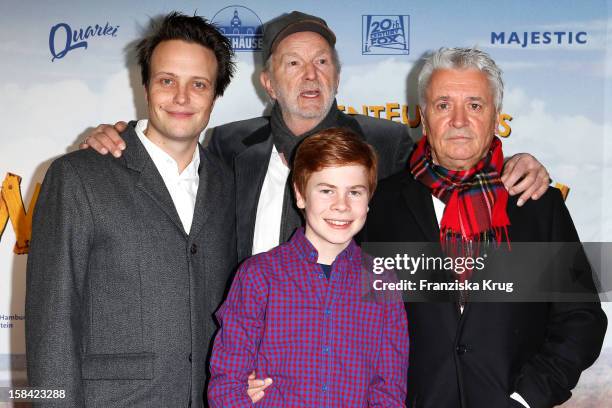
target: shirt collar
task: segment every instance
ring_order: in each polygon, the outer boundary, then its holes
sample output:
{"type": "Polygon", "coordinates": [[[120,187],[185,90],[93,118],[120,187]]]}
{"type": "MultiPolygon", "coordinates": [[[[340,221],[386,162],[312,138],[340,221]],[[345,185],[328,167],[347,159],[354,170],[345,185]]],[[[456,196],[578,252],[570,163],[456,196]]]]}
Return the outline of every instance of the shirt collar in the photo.
{"type": "MultiPolygon", "coordinates": [[[[304,228],[300,227],[295,232],[290,240],[290,244],[293,245],[300,259],[303,259],[311,263],[317,263],[318,255],[318,251],[306,237],[304,233],[304,228]]],[[[347,259],[352,261],[355,256],[359,254],[359,248],[352,238],[351,241],[347,247],[339,254],[334,261],[338,260],[347,259]]]]}
{"type": "Polygon", "coordinates": [[[200,161],[199,147],[196,145],[191,161],[185,169],[179,175],[177,162],[166,152],[148,138],[144,132],[148,125],[148,120],[144,119],[137,122],[135,129],[137,135],[157,168],[162,175],[171,175],[184,180],[190,180],[199,178],[199,174],[198,172],[200,161]]]}

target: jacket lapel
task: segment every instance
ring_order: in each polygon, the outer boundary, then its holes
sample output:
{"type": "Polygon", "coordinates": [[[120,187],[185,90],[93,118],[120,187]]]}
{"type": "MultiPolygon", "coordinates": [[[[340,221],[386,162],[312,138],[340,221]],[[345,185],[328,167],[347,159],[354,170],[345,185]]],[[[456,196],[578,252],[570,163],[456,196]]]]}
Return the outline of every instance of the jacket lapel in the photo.
{"type": "Polygon", "coordinates": [[[427,242],[439,242],[439,228],[436,217],[431,195],[428,189],[423,185],[415,180],[409,172],[402,181],[402,196],[409,210],[412,214],[425,237],[427,242]]]}
{"type": "Polygon", "coordinates": [[[137,188],[141,189],[166,215],[177,227],[181,231],[185,234],[183,226],[170,195],[166,187],[162,178],[146,150],[139,140],[134,128],[135,123],[130,123],[126,130],[122,135],[127,147],[122,156],[126,167],[141,173],[136,183],[137,188]]]}
{"type": "MultiPolygon", "coordinates": [[[[435,243],[439,242],[439,228],[430,191],[423,185],[414,179],[410,173],[406,171],[406,176],[402,181],[402,197],[405,202],[408,209],[412,214],[417,224],[423,235],[424,241],[435,243]]],[[[456,302],[443,302],[431,305],[435,313],[436,317],[445,328],[447,333],[454,341],[460,332],[459,327],[461,315],[459,313],[456,302]]],[[[440,250],[439,256],[444,256],[440,250]]]]}
{"type": "Polygon", "coordinates": [[[207,207],[206,203],[211,203],[216,201],[216,197],[219,197],[219,192],[223,181],[221,176],[217,171],[210,158],[205,152],[203,148],[198,144],[200,156],[200,166],[198,170],[199,176],[199,182],[194,209],[194,213],[189,236],[196,237],[205,223],[211,211],[206,211],[207,207]]]}
{"type": "Polygon", "coordinates": [[[243,259],[251,255],[256,214],[259,197],[262,188],[271,154],[273,143],[270,133],[270,126],[264,126],[245,139],[244,143],[248,147],[234,158],[234,163],[236,190],[236,207],[237,241],[239,260],[243,259]]]}

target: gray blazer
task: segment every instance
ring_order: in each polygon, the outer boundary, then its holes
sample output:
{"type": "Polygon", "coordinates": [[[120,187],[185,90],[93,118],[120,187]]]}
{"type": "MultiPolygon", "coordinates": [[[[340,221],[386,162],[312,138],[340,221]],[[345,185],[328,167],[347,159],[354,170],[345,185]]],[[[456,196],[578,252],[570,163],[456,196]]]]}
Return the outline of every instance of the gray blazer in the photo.
{"type": "Polygon", "coordinates": [[[207,355],[210,342],[216,328],[212,315],[221,302],[231,270],[236,265],[234,192],[232,172],[219,159],[201,150],[200,180],[191,232],[186,234],[162,178],[131,126],[122,135],[128,146],[120,160],[100,155],[91,150],[70,153],[55,161],[47,172],[36,208],[31,248],[27,267],[26,334],[28,374],[31,387],[66,389],[66,399],[40,405],[68,407],[202,407],[204,403],[207,355]]]}

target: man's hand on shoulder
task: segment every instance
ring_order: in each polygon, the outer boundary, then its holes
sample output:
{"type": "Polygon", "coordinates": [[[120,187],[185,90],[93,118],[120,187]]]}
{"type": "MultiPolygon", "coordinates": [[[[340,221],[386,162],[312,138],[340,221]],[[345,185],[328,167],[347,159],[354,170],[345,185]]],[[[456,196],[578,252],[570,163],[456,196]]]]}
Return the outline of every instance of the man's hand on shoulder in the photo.
{"type": "Polygon", "coordinates": [[[544,166],[534,157],[527,153],[519,153],[507,160],[502,171],[501,179],[510,195],[521,194],[516,205],[521,206],[529,199],[537,200],[545,193],[549,186],[550,180],[548,172],[544,166]]]}
{"type": "Polygon", "coordinates": [[[117,158],[121,156],[122,152],[126,147],[124,140],[118,135],[127,128],[127,122],[119,121],[114,126],[107,124],[102,124],[93,129],[86,137],[84,141],[80,146],[81,149],[91,148],[100,154],[104,155],[110,152],[117,158]]]}

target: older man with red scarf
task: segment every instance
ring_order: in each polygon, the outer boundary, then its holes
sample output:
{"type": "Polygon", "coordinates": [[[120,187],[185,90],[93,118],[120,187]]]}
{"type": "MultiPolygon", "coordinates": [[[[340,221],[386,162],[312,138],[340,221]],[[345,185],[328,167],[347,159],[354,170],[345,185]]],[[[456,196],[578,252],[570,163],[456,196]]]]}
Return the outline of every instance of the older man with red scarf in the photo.
{"type": "MultiPolygon", "coordinates": [[[[518,207],[516,197],[510,197],[500,178],[503,162],[502,142],[495,136],[503,97],[503,84],[500,70],[487,53],[471,48],[442,48],[427,59],[419,78],[419,91],[424,133],[410,159],[410,168],[382,181],[371,203],[365,237],[370,242],[440,242],[444,253],[452,256],[475,255],[475,248],[496,246],[502,241],[509,242],[579,242],[578,236],[558,189],[549,189],[541,199],[518,207]]],[[[421,408],[513,407],[546,408],[561,404],[569,398],[581,372],[592,364],[599,355],[607,324],[606,317],[597,301],[577,303],[542,302],[536,303],[475,303],[459,291],[455,302],[406,303],[411,337],[408,400],[409,406],[421,408]]]]}

